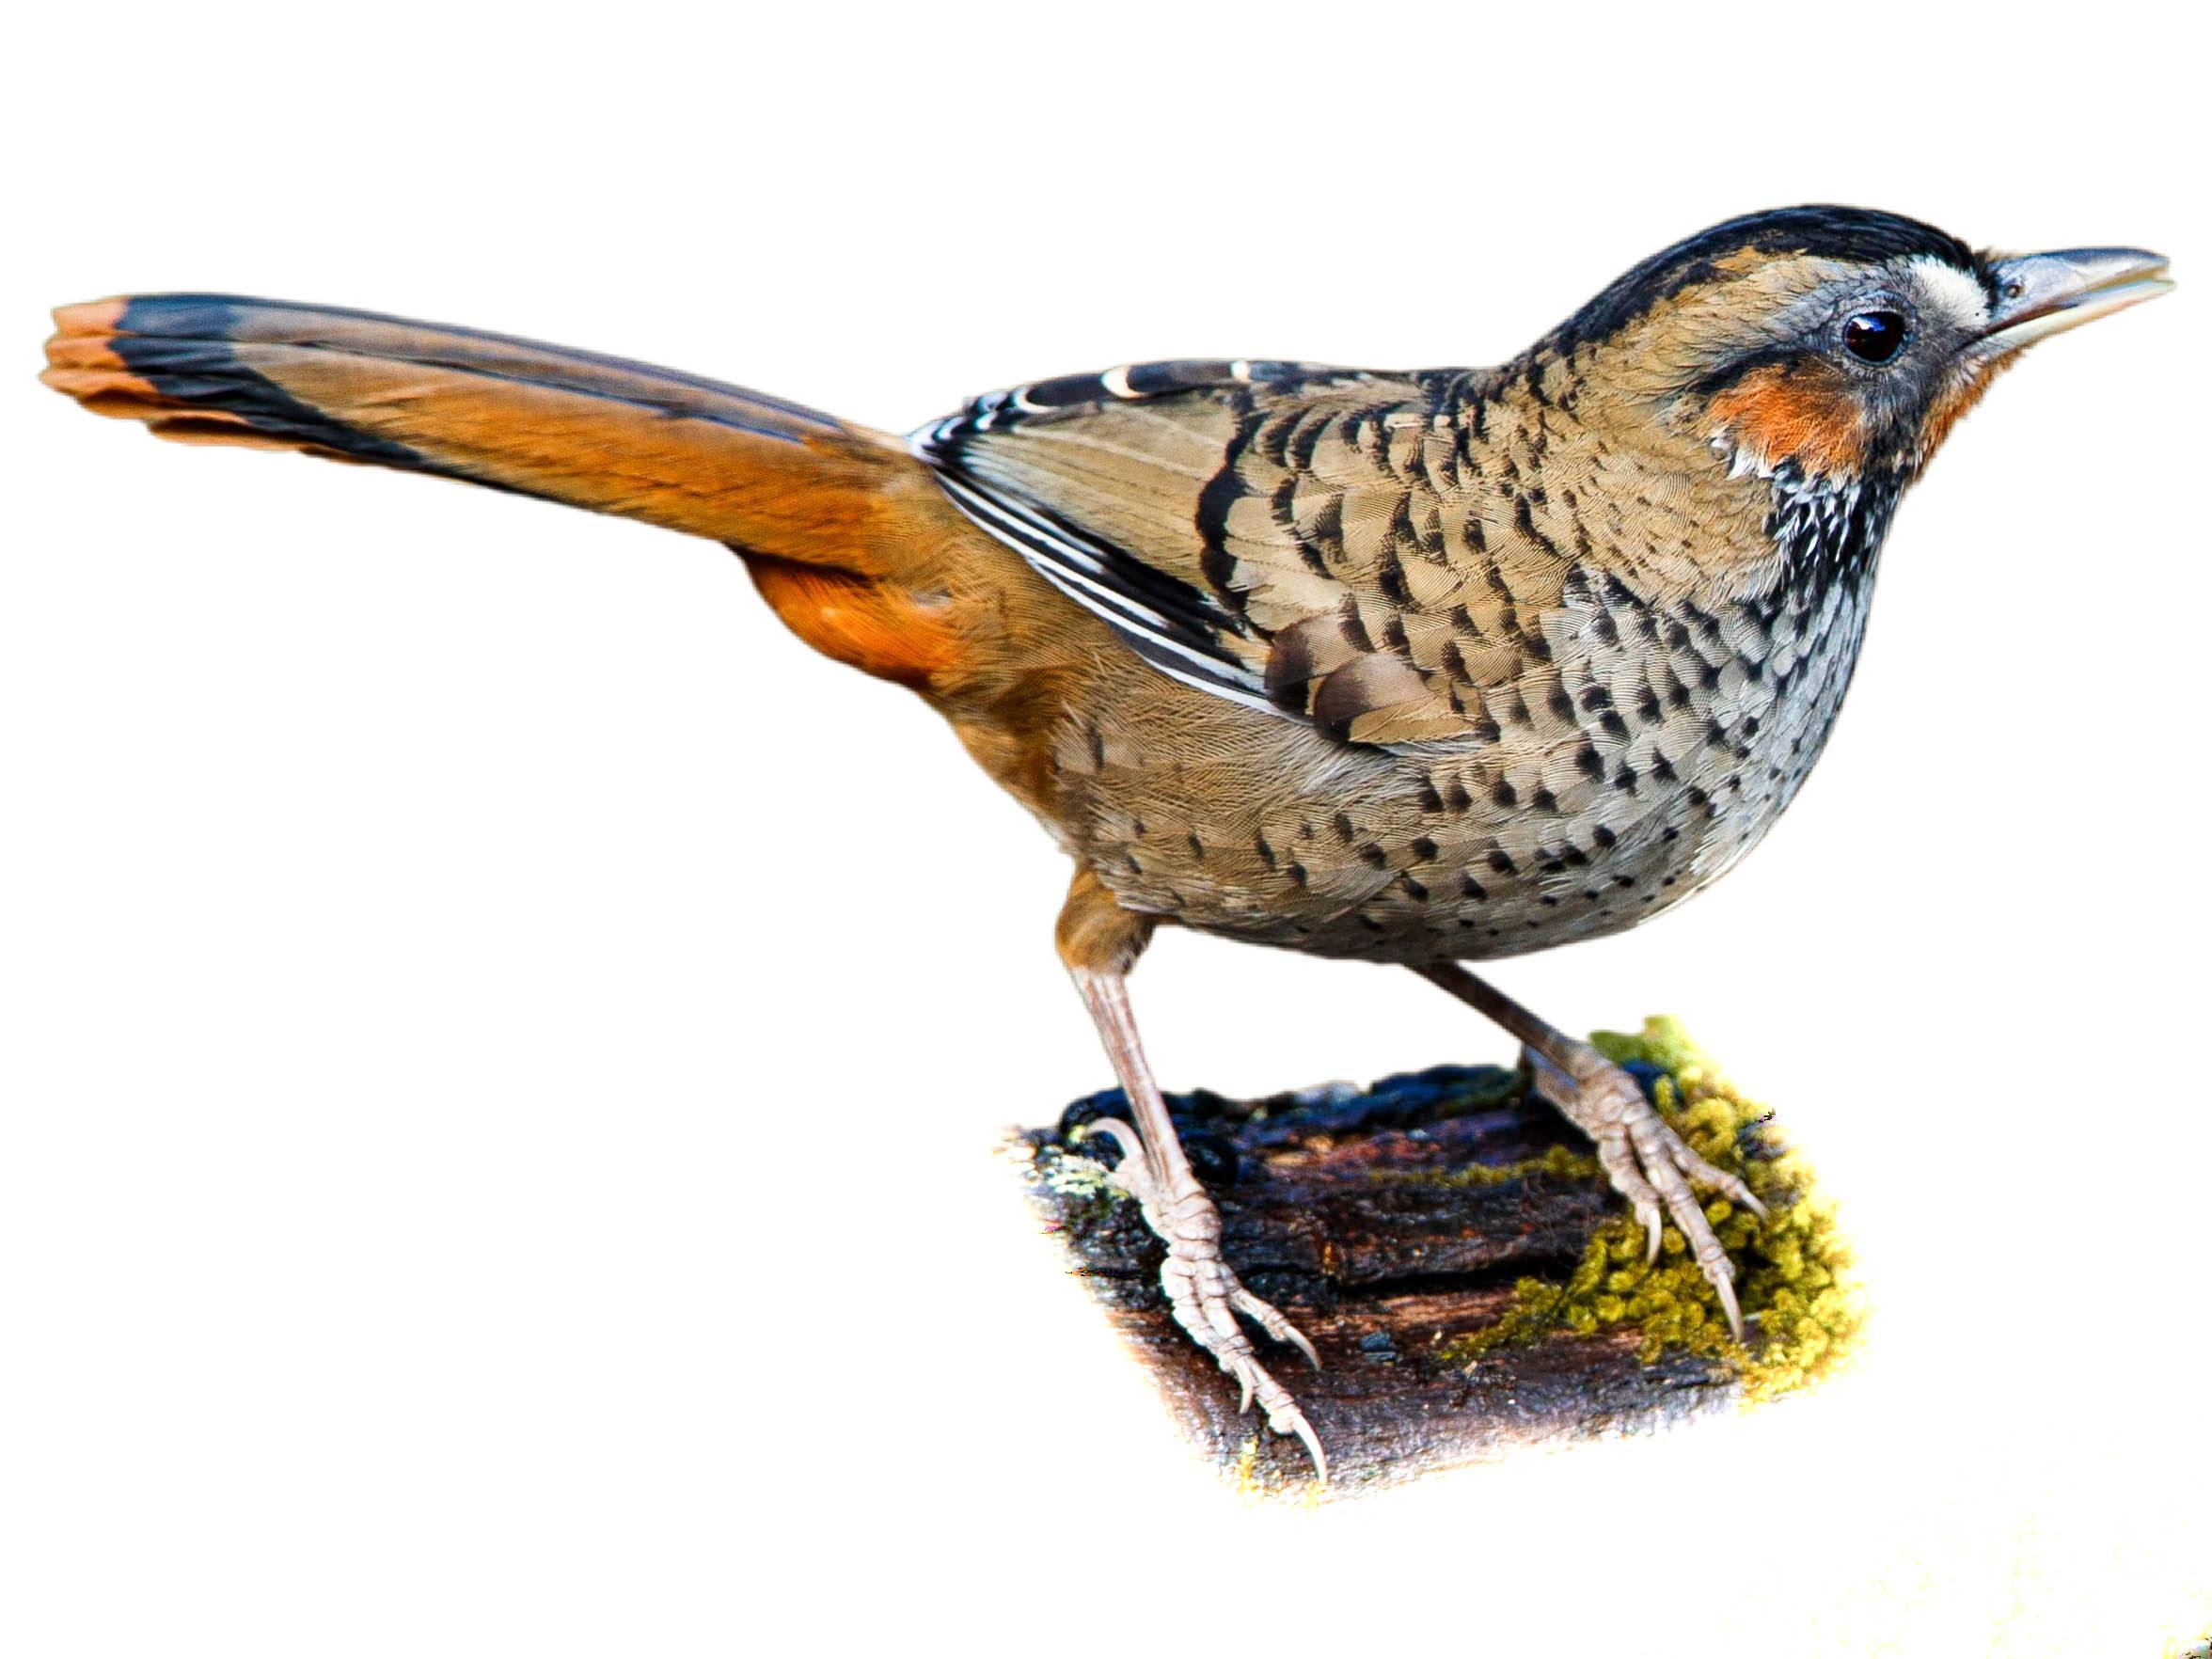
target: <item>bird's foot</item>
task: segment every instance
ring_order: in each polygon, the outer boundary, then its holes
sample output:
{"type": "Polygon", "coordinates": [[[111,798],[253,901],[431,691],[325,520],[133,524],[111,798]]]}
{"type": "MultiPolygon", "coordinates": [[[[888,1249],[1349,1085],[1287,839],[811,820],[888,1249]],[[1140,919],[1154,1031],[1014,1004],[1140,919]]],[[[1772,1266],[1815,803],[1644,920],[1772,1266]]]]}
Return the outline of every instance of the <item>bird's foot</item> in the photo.
{"type": "Polygon", "coordinates": [[[1120,1120],[1101,1117],[1088,1127],[1112,1137],[1123,1157],[1110,1178],[1137,1201],[1147,1224],[1168,1246],[1160,1277],[1174,1318],[1240,1387],[1240,1414],[1258,1402],[1272,1431],[1300,1438],[1323,1482],[1328,1478],[1326,1459],[1318,1437],[1293,1398],[1258,1361],[1254,1346],[1235,1317],[1240,1312],[1276,1340],[1296,1348],[1319,1369],[1319,1359],[1311,1342],[1272,1305],[1246,1290],[1222,1254],[1220,1213],[1202,1187],[1187,1172],[1173,1184],[1163,1179],[1134,1130],[1120,1120]]]}
{"type": "Polygon", "coordinates": [[[1702,1273],[1714,1291],[1736,1339],[1743,1340],[1744,1328],[1734,1287],[1735,1268],[1713,1231],[1696,1191],[1715,1191],[1764,1219],[1768,1212],[1743,1181],[1705,1161],[1660,1116],[1633,1077],[1592,1049],[1580,1045],[1572,1069],[1564,1069],[1530,1050],[1525,1051],[1539,1092],[1593,1139],[1602,1167],[1613,1188],[1628,1201],[1648,1233],[1647,1264],[1655,1261],[1661,1247],[1663,1213],[1679,1226],[1702,1273]]]}

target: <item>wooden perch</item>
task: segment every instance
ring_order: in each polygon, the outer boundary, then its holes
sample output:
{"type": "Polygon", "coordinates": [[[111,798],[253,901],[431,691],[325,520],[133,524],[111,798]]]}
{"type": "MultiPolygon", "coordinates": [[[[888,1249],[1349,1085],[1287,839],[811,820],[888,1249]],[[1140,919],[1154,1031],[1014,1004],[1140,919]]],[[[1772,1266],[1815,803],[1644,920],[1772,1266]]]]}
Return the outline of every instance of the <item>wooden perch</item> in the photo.
{"type": "MultiPolygon", "coordinates": [[[[1776,1216],[1757,1231],[1748,1213],[1711,1211],[1739,1266],[1750,1348],[1731,1342],[1673,1230],[1658,1268],[1644,1269],[1642,1234],[1606,1187],[1586,1143],[1510,1069],[1464,1066],[1242,1103],[1203,1092],[1169,1098],[1188,1150],[1224,1214],[1225,1255],[1248,1288],[1283,1309],[1318,1346],[1322,1370],[1262,1341],[1272,1369],[1293,1392],[1330,1453],[1335,1496],[1545,1440],[1641,1431],[1808,1382],[1846,1351],[1859,1319],[1832,1216],[1763,1114],[1737,1099],[1669,1022],[1653,1021],[1640,1038],[1604,1037],[1702,1154],[1743,1174],[1776,1216]]],[[[1312,1472],[1301,1449],[1237,1413],[1236,1389],[1170,1319],[1156,1280],[1162,1251],[1130,1203],[1103,1179],[1112,1144],[1082,1132],[1093,1118],[1122,1114],[1118,1090],[1073,1104],[1055,1129],[1021,1135],[1034,1202],[1202,1451],[1242,1483],[1260,1489],[1306,1489],[1312,1472]]]]}

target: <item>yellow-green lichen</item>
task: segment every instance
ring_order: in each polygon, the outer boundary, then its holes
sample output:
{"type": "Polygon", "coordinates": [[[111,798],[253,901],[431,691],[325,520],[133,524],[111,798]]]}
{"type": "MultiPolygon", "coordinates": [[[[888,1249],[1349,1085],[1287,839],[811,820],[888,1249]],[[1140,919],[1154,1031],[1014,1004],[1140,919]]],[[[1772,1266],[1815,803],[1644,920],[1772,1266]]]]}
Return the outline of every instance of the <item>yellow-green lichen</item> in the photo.
{"type": "Polygon", "coordinates": [[[1257,1476],[1258,1441],[1256,1434],[1245,1438],[1240,1445],[1230,1469],[1230,1480],[1233,1488],[1239,1495],[1249,1500],[1267,1495],[1267,1491],[1257,1476]]]}
{"type": "Polygon", "coordinates": [[[1456,1169],[1438,1170],[1376,1171],[1371,1177],[1375,1180],[1465,1189],[1499,1187],[1540,1174],[1567,1180],[1587,1180],[1600,1178],[1600,1167],[1595,1156],[1557,1145],[1536,1157],[1507,1164],[1471,1163],[1456,1169]]]}
{"type": "Polygon", "coordinates": [[[1045,1188],[1059,1197],[1077,1199],[1111,1199],[1124,1195],[1111,1181],[1111,1172],[1106,1165],[1090,1158],[1048,1145],[1033,1151],[1033,1162],[1045,1188]]]}
{"type": "Polygon", "coordinates": [[[1706,1218],[1738,1267],[1737,1293],[1755,1332],[1748,1347],[1734,1340],[1679,1230],[1667,1228],[1658,1262],[1645,1266],[1646,1240],[1640,1223],[1625,1212],[1612,1216],[1594,1232],[1576,1269],[1564,1284],[1531,1278],[1519,1281],[1512,1304],[1493,1326],[1451,1344],[1446,1357],[1470,1366],[1497,1348],[1530,1342],[1560,1329],[1586,1334],[1620,1326],[1635,1326],[1646,1364],[1669,1347],[1722,1360],[1740,1372],[1746,1400],[1767,1399],[1815,1381],[1848,1355],[1863,1321],[1863,1306],[1830,1201],[1821,1194],[1806,1160],[1786,1147],[1762,1110],[1739,1097],[1671,1019],[1651,1019],[1640,1034],[1598,1033],[1591,1041],[1617,1063],[1646,1062],[1664,1072],[1655,1087],[1660,1109],[1699,1156],[1741,1177],[1771,1212],[1765,1222],[1722,1198],[1708,1200],[1706,1218]]]}

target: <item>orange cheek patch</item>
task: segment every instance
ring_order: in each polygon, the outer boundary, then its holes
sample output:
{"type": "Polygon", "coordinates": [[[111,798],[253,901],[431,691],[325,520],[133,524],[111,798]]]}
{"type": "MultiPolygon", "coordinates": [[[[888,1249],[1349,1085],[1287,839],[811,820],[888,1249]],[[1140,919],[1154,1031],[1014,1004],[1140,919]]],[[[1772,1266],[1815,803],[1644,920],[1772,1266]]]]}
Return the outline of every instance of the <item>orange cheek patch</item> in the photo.
{"type": "Polygon", "coordinates": [[[1847,390],[1826,376],[1801,372],[1793,375],[1778,367],[1748,374],[1714,399],[1710,412],[1738,443],[1758,451],[1770,465],[1793,460],[1807,471],[1818,473],[1857,469],[1865,459],[1865,437],[1861,414],[1847,390]]]}

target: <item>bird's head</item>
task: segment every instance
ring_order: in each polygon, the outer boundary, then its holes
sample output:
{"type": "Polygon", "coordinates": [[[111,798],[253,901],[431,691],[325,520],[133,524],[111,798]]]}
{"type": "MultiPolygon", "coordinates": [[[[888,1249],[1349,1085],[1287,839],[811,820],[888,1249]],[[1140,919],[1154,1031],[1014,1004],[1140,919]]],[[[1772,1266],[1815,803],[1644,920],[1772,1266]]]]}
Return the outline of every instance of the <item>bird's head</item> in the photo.
{"type": "Polygon", "coordinates": [[[2162,257],[2132,248],[2092,248],[2014,257],[1978,253],[1952,236],[1916,220],[1872,211],[1825,206],[1770,211],[1721,223],[1642,262],[1608,287],[1546,340],[1538,355],[1638,424],[1740,476],[1788,474],[1828,488],[1915,478],[1952,426],[2025,345],[2168,291],[2162,257]]]}

